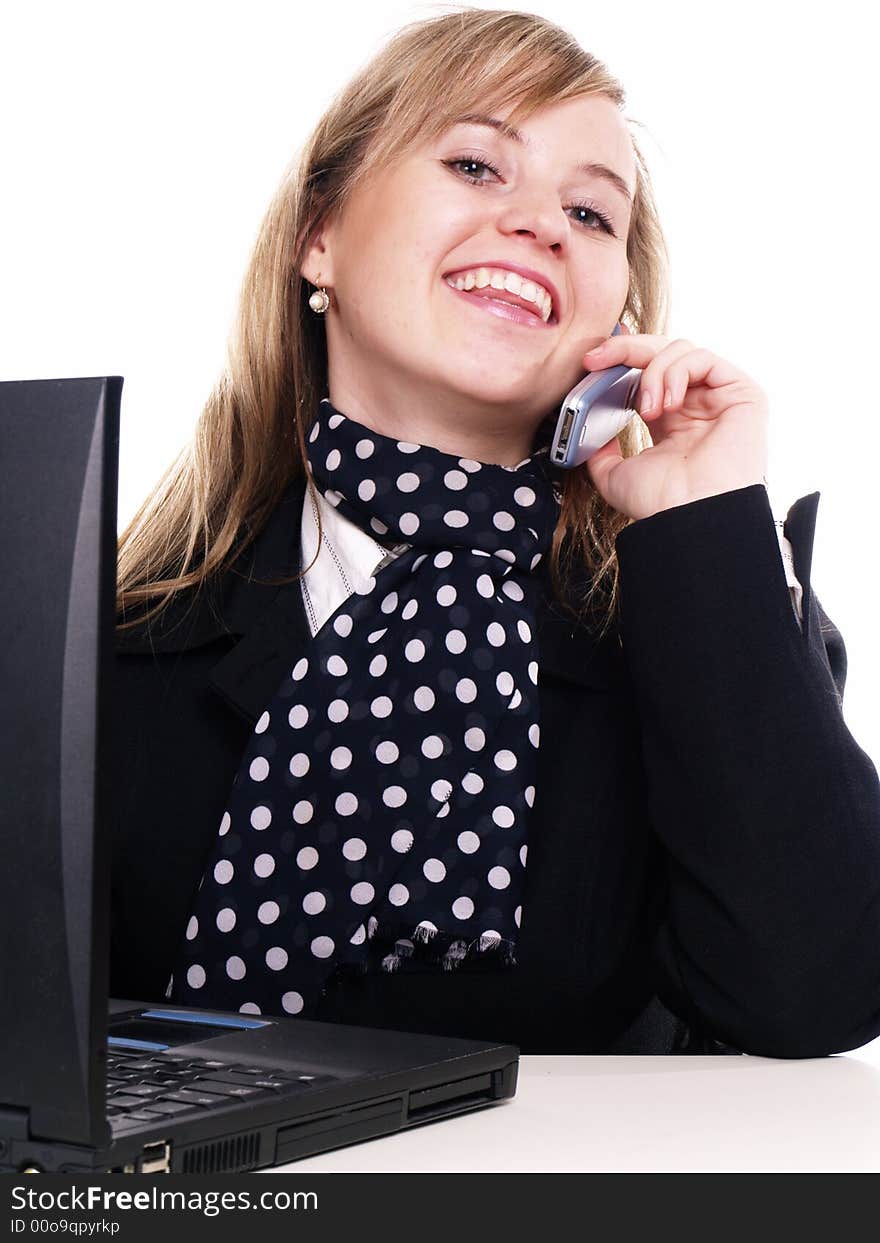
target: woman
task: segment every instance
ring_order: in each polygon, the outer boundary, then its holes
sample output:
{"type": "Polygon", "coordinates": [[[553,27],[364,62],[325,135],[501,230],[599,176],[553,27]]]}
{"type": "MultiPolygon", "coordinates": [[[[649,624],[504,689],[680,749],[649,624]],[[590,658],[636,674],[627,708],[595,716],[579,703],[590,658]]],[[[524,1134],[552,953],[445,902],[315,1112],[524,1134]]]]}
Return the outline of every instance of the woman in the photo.
{"type": "Polygon", "coordinates": [[[822,1055],[863,1044],[880,1033],[880,832],[878,775],[843,724],[844,645],[810,591],[809,568],[817,493],[793,506],[786,524],[796,574],[786,572],[766,491],[768,401],[746,373],[690,341],[665,337],[665,252],[644,163],[622,117],[623,91],[603,67],[554,25],[530,14],[471,10],[408,26],[331,105],[267,212],[246,278],[229,370],[204,410],[191,452],[172,469],[123,534],[120,553],[119,716],[115,773],[122,798],[113,866],[113,994],[516,1042],[526,1051],[743,1052],[789,1057],[822,1055]],[[561,398],[583,373],[619,363],[642,369],[639,419],[578,470],[554,469],[546,452],[561,398]]]}

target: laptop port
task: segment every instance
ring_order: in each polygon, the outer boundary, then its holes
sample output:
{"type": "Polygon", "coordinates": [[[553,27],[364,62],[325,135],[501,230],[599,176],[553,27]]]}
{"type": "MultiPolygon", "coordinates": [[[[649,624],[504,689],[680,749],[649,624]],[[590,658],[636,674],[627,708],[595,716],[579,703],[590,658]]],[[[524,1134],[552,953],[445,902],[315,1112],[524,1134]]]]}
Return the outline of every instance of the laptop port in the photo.
{"type": "Polygon", "coordinates": [[[145,1145],[140,1160],[140,1174],[153,1174],[170,1173],[170,1160],[171,1146],[168,1141],[161,1141],[145,1145]]]}

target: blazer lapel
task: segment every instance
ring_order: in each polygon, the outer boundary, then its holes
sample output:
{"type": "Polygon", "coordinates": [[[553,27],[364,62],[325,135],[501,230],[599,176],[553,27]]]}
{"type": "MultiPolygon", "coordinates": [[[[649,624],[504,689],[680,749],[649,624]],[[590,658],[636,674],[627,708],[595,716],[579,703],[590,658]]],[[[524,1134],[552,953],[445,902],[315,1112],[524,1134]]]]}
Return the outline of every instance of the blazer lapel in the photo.
{"type": "Polygon", "coordinates": [[[209,684],[226,702],[248,720],[255,723],[276,692],[286,671],[290,670],[307,646],[311,636],[305,613],[299,581],[279,590],[274,600],[255,620],[233,649],[212,668],[209,684]]]}
{"type": "Polygon", "coordinates": [[[276,588],[269,598],[254,594],[253,578],[282,574],[288,577],[299,573],[303,500],[305,495],[306,480],[304,474],[292,483],[256,541],[255,563],[263,571],[237,583],[225,613],[226,619],[242,637],[232,650],[213,667],[209,684],[228,704],[254,724],[277,690],[286,670],[290,669],[311,638],[299,579],[276,588]]]}

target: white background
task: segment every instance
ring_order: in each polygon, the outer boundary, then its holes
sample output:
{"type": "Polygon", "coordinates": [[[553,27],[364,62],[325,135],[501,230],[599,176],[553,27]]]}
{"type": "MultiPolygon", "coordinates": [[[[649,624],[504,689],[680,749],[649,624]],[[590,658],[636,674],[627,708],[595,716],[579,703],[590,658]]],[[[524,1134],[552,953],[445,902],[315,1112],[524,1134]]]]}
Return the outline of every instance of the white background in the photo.
{"type": "MultiPolygon", "coordinates": [[[[241,278],[262,214],[283,171],[337,89],[404,22],[439,13],[439,5],[325,1],[315,5],[267,0],[230,3],[155,0],[149,6],[117,3],[27,4],[0,19],[0,168],[4,184],[0,238],[0,379],[116,374],[125,376],[120,474],[120,527],[186,441],[221,368],[241,278]]],[[[880,670],[874,641],[878,521],[877,338],[878,236],[871,190],[880,106],[869,6],[847,0],[835,4],[739,3],[722,8],[675,0],[604,6],[538,0],[530,7],[566,27],[622,81],[654,181],[672,258],[672,332],[729,358],[754,376],[769,395],[772,417],[770,495],[777,518],[802,494],[821,491],[813,566],[813,587],[846,640],[850,669],[843,710],[851,732],[875,761],[880,755],[880,717],[875,706],[880,670]]]]}

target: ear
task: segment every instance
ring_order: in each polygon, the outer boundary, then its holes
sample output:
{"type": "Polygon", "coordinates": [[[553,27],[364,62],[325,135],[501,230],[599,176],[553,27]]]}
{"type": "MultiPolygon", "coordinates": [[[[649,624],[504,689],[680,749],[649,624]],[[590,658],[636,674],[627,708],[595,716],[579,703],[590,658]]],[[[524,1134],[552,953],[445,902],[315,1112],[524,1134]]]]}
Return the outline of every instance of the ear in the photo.
{"type": "Polygon", "coordinates": [[[315,286],[332,286],[334,282],[331,239],[333,231],[326,225],[319,225],[314,232],[300,267],[300,273],[303,278],[315,286]]]}

